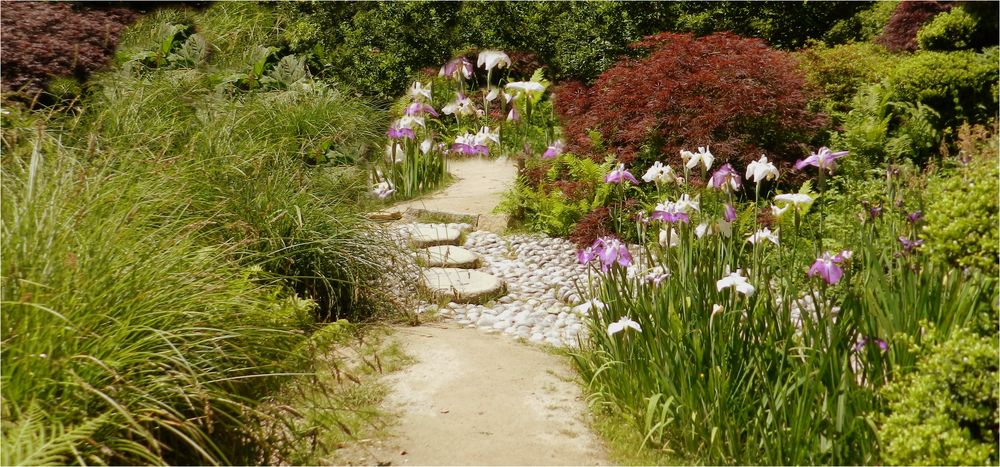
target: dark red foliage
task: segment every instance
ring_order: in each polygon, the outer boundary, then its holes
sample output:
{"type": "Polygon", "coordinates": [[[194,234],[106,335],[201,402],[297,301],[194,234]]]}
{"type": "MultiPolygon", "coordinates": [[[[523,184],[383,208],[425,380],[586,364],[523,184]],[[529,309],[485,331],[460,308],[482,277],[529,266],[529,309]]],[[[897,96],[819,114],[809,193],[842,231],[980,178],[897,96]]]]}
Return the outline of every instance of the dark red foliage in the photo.
{"type": "Polygon", "coordinates": [[[915,0],[913,1],[901,1],[894,10],[881,35],[875,42],[892,51],[896,52],[905,51],[915,51],[917,47],[916,36],[921,27],[939,13],[951,9],[953,5],[951,2],[944,2],[915,0]]]}
{"type": "Polygon", "coordinates": [[[759,39],[744,39],[730,33],[718,33],[698,38],[690,34],[661,33],[643,39],[629,47],[649,52],[645,58],[624,59],[601,75],[590,89],[579,83],[565,83],[556,90],[555,107],[562,121],[566,143],[573,152],[603,158],[604,153],[594,150],[589,132],[598,131],[604,146],[625,163],[636,161],[641,169],[657,158],[678,166],[680,149],[697,150],[697,146],[708,145],[718,161],[716,166],[729,161],[740,170],[762,154],[787,166],[807,153],[802,146],[825,122],[823,116],[812,113],[806,108],[809,97],[803,74],[790,54],[772,49],[759,39]],[[644,145],[652,150],[642,151],[644,145]]]}
{"type": "Polygon", "coordinates": [[[507,51],[512,63],[511,68],[511,75],[515,77],[522,77],[525,79],[529,79],[536,69],[545,67],[546,66],[536,54],[529,52],[518,51],[507,51]]]}
{"type": "Polygon", "coordinates": [[[106,64],[116,45],[122,29],[136,19],[138,14],[132,9],[101,4],[92,6],[67,3],[12,1],[3,1],[0,5],[0,28],[3,40],[0,44],[0,63],[2,67],[2,87],[5,92],[23,91],[29,100],[41,91],[47,79],[53,76],[74,76],[82,81],[93,71],[106,64]]]}
{"type": "Polygon", "coordinates": [[[608,235],[614,235],[614,231],[612,223],[611,212],[608,207],[600,207],[583,216],[575,225],[572,231],[569,235],[569,240],[573,242],[581,248],[591,245],[595,239],[608,235]]]}

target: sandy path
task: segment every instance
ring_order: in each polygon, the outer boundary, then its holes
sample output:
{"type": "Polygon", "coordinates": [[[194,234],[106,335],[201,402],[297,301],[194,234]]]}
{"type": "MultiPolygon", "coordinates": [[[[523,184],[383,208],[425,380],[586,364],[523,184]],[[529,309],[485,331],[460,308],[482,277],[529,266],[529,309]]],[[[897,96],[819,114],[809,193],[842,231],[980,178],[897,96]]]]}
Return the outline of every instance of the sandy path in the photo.
{"type": "Polygon", "coordinates": [[[415,364],[386,378],[392,389],[386,401],[386,409],[399,413],[399,424],[394,431],[397,435],[389,444],[395,446],[378,456],[380,462],[391,461],[393,465],[600,465],[608,463],[601,443],[588,427],[585,418],[588,412],[574,373],[564,358],[497,336],[444,324],[401,329],[396,336],[406,353],[416,359],[415,364]]]}
{"type": "Polygon", "coordinates": [[[462,214],[480,215],[480,229],[500,231],[506,226],[506,217],[491,213],[502,199],[505,192],[513,186],[517,171],[515,163],[509,159],[503,158],[492,160],[480,158],[448,160],[448,170],[456,180],[443,190],[428,196],[394,205],[390,210],[405,212],[408,208],[423,209],[462,214]]]}

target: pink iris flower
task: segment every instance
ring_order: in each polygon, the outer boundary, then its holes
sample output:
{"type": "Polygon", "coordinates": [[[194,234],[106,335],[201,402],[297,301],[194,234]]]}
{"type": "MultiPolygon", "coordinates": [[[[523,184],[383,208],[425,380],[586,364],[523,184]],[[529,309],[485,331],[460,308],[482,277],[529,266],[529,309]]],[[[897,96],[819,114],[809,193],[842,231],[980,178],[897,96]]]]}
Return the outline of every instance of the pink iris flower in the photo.
{"type": "Polygon", "coordinates": [[[624,164],[619,163],[614,170],[611,171],[605,178],[605,183],[623,183],[624,181],[628,181],[634,184],[638,184],[637,180],[629,171],[624,168],[624,164]]]}
{"type": "Polygon", "coordinates": [[[542,154],[541,159],[552,159],[563,153],[563,142],[560,140],[556,140],[553,144],[547,147],[546,151],[542,154]]]}
{"type": "Polygon", "coordinates": [[[405,111],[405,115],[409,116],[413,116],[425,114],[429,114],[437,118],[439,115],[431,105],[417,102],[413,102],[407,107],[405,111]]]}
{"type": "Polygon", "coordinates": [[[843,269],[838,265],[848,260],[852,255],[852,251],[845,250],[833,256],[830,252],[824,253],[821,257],[817,258],[807,273],[811,277],[818,275],[830,285],[836,284],[843,277],[843,269]]]}
{"type": "Polygon", "coordinates": [[[623,267],[629,267],[632,263],[632,257],[625,244],[618,239],[610,236],[605,236],[595,240],[593,244],[585,249],[578,252],[578,259],[581,264],[588,264],[595,258],[600,260],[601,264],[601,272],[606,272],[612,265],[617,264],[623,267]]]}
{"type": "Polygon", "coordinates": [[[840,158],[847,155],[848,151],[833,152],[828,147],[821,147],[817,152],[813,153],[805,159],[797,161],[794,166],[796,170],[800,170],[810,165],[818,168],[821,170],[826,170],[832,174],[836,166],[836,159],[840,158]]]}
{"type": "Polygon", "coordinates": [[[464,57],[458,57],[446,63],[441,69],[438,76],[454,79],[458,79],[460,75],[467,79],[472,77],[474,70],[473,64],[464,57]]]}
{"type": "Polygon", "coordinates": [[[742,179],[729,163],[726,163],[715,172],[711,177],[709,183],[710,187],[724,191],[734,191],[739,189],[742,184],[742,179]]]}
{"type": "Polygon", "coordinates": [[[724,210],[723,217],[725,221],[730,222],[734,222],[737,218],[737,214],[733,205],[731,204],[726,204],[724,210]]]}
{"type": "Polygon", "coordinates": [[[412,128],[402,127],[395,125],[389,128],[387,132],[387,136],[392,139],[403,139],[401,138],[412,139],[416,137],[412,128]]]}

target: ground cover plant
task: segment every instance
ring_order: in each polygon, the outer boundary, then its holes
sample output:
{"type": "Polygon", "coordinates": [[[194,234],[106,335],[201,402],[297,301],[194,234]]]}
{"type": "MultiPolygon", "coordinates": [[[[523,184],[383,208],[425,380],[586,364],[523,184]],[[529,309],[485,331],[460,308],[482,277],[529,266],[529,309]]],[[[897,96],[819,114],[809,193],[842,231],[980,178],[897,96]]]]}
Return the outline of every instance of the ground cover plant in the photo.
{"type": "Polygon", "coordinates": [[[407,269],[393,266],[398,248],[362,217],[370,196],[364,164],[385,120],[369,103],[345,96],[302,73],[294,61],[267,48],[276,36],[278,18],[270,8],[249,4],[224,4],[200,12],[163,8],[123,33],[113,69],[96,77],[76,105],[36,111],[3,104],[3,307],[3,460],[5,464],[171,464],[270,463],[281,453],[266,425],[272,418],[260,406],[295,374],[310,374],[311,362],[296,353],[326,319],[366,320],[397,312],[398,299],[387,276],[407,269]],[[227,79],[237,73],[247,81],[227,79]]]}

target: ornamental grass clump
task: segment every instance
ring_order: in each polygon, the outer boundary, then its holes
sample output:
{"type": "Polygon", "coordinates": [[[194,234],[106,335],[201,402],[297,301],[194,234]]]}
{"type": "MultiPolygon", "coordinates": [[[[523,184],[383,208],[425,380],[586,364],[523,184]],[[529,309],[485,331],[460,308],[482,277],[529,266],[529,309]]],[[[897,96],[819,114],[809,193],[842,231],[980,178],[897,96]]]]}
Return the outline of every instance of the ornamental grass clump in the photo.
{"type": "MultiPolygon", "coordinates": [[[[774,196],[770,225],[761,225],[757,212],[766,199],[751,203],[732,196],[742,179],[726,165],[715,170],[710,185],[699,187],[684,182],[656,184],[657,204],[639,206],[640,214],[620,213],[622,219],[638,218],[630,225],[640,242],[630,249],[615,237],[604,237],[579,253],[580,263],[592,265],[587,291],[602,307],[590,307],[590,339],[575,356],[576,364],[595,395],[595,401],[631,414],[646,444],[707,464],[874,464],[882,460],[876,421],[885,408],[879,391],[886,383],[913,370],[916,360],[913,349],[959,330],[978,319],[997,298],[995,285],[989,277],[957,271],[931,261],[920,246],[907,247],[895,238],[913,239],[921,216],[913,212],[889,211],[861,224],[868,211],[858,206],[853,228],[840,238],[824,238],[822,217],[834,215],[825,206],[825,190],[813,194],[808,181],[800,193],[780,193],[774,196]],[[942,334],[926,335],[927,326],[933,326],[942,334]]],[[[821,177],[829,175],[835,159],[849,155],[822,147],[798,166],[816,166],[821,177]]],[[[772,184],[784,174],[760,158],[747,170],[747,182],[772,184]]],[[[895,201],[899,188],[891,177],[883,188],[885,197],[895,201]]],[[[714,162],[702,157],[691,167],[711,171],[714,162]]],[[[668,171],[662,161],[652,173],[668,171]]]]}

